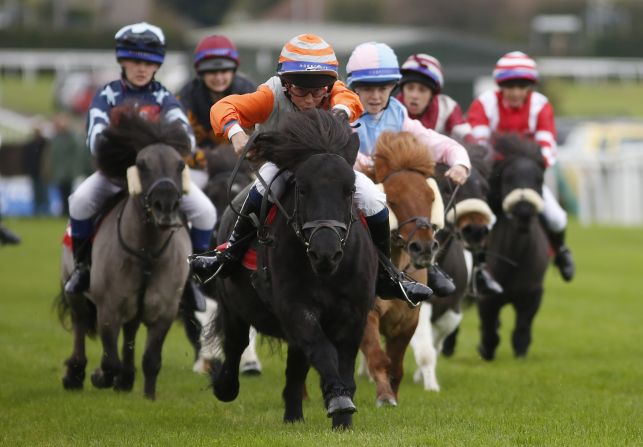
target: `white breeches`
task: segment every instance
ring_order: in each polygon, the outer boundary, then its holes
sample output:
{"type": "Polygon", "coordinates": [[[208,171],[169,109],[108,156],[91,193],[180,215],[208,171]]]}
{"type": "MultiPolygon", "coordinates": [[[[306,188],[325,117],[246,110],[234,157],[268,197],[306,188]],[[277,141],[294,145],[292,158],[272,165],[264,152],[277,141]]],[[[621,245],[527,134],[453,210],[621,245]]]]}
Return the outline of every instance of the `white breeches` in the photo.
{"type": "Polygon", "coordinates": [[[553,232],[556,233],[563,231],[567,225],[567,215],[563,208],[561,207],[556,198],[551,191],[546,185],[543,185],[543,192],[542,190],[544,205],[543,216],[546,222],[548,229],[553,232]]]}
{"type": "MultiPolygon", "coordinates": [[[[112,181],[101,173],[97,171],[80,184],[73,194],[69,198],[69,211],[72,218],[78,220],[84,220],[92,218],[101,208],[108,199],[121,191],[125,187],[112,181]]],[[[194,228],[201,230],[209,230],[213,229],[217,219],[215,207],[204,193],[192,181],[189,194],[184,194],[181,199],[180,208],[194,228]]]]}
{"type": "MultiPolygon", "coordinates": [[[[359,171],[355,171],[355,184],[356,190],[354,198],[355,205],[364,213],[366,217],[372,216],[386,208],[386,195],[375,186],[371,179],[359,171]]],[[[286,181],[292,173],[286,171],[272,183],[270,200],[273,201],[272,197],[281,197],[284,191],[286,185],[286,181]]],[[[259,174],[264,180],[269,186],[279,170],[277,166],[271,162],[267,162],[259,169],[259,174]]],[[[253,185],[262,196],[265,194],[265,188],[257,178],[253,185]]]]}

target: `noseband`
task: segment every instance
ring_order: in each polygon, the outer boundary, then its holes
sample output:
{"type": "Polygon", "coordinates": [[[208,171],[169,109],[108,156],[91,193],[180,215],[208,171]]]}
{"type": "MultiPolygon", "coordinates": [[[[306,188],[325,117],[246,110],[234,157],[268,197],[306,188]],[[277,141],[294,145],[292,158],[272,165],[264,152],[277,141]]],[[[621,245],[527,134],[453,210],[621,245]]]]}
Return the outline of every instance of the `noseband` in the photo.
{"type": "MultiPolygon", "coordinates": [[[[322,219],[306,221],[302,223],[299,215],[301,194],[297,183],[295,183],[295,206],[292,217],[292,226],[297,236],[309,252],[311,242],[314,236],[322,229],[328,229],[334,232],[340,243],[340,248],[343,249],[349,236],[352,225],[355,220],[353,209],[353,202],[355,191],[354,185],[350,196],[347,201],[347,205],[349,218],[348,222],[343,222],[331,219],[322,219]],[[311,233],[306,234],[309,229],[311,233]],[[344,231],[344,236],[341,235],[344,231]]],[[[344,158],[336,154],[314,154],[310,158],[323,155],[330,155],[341,158],[345,162],[344,158]]]]}
{"type": "Polygon", "coordinates": [[[146,194],[141,195],[141,201],[143,208],[145,212],[145,219],[146,223],[153,223],[154,221],[152,215],[152,207],[150,201],[151,194],[160,186],[164,184],[170,184],[172,188],[176,194],[178,199],[180,200],[182,193],[173,180],[168,177],[162,177],[153,182],[152,184],[145,193],[146,194]]]}
{"type": "MultiPolygon", "coordinates": [[[[429,216],[414,216],[398,224],[397,228],[391,231],[392,242],[396,247],[404,249],[408,251],[408,246],[411,242],[417,231],[424,229],[432,229],[434,233],[438,230],[437,224],[431,223],[429,216]],[[414,223],[415,226],[409,235],[408,239],[404,238],[400,230],[406,225],[414,223]]],[[[413,169],[405,169],[397,171],[391,173],[384,178],[381,183],[383,184],[392,177],[393,177],[404,172],[409,172],[418,174],[425,178],[425,174],[413,169]]]]}

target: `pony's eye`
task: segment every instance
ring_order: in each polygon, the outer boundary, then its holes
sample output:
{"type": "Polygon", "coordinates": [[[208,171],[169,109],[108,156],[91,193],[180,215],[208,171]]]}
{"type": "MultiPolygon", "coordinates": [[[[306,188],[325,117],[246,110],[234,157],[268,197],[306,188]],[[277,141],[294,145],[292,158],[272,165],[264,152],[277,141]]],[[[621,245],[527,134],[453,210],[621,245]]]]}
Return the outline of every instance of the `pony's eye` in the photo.
{"type": "Polygon", "coordinates": [[[178,166],[177,171],[178,173],[179,171],[179,173],[183,171],[185,167],[185,162],[181,161],[178,166]]]}
{"type": "Polygon", "coordinates": [[[145,163],[144,161],[140,160],[136,162],[136,164],[137,168],[141,171],[148,171],[148,167],[145,163]]]}

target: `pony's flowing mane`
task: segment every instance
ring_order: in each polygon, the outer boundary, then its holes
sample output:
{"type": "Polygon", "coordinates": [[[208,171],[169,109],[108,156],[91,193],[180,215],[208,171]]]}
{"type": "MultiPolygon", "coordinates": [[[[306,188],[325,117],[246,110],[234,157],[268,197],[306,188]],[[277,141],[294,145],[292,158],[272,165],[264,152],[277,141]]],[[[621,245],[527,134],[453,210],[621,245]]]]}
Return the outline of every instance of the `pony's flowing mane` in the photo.
{"type": "Polygon", "coordinates": [[[289,113],[280,121],[278,131],[269,131],[263,132],[256,137],[251,155],[253,160],[263,160],[270,161],[283,168],[293,171],[304,161],[312,155],[321,154],[334,154],[342,156],[351,166],[355,163],[356,152],[349,149],[357,142],[348,123],[330,112],[317,109],[312,110],[289,113]]]}
{"type": "Polygon", "coordinates": [[[408,132],[401,132],[397,133],[388,131],[382,133],[377,140],[375,154],[375,174],[377,182],[381,182],[388,175],[393,172],[404,170],[411,170],[416,171],[422,174],[426,177],[433,176],[435,164],[428,149],[416,139],[414,135],[408,132]]]}
{"type": "Polygon", "coordinates": [[[98,168],[105,175],[112,178],[125,178],[127,168],[135,163],[138,152],[147,146],[159,143],[168,145],[175,148],[182,157],[189,156],[191,149],[191,144],[184,128],[178,121],[168,123],[161,121],[151,122],[142,117],[138,109],[134,107],[119,109],[117,114],[112,113],[111,124],[99,135],[95,152],[98,168]]]}

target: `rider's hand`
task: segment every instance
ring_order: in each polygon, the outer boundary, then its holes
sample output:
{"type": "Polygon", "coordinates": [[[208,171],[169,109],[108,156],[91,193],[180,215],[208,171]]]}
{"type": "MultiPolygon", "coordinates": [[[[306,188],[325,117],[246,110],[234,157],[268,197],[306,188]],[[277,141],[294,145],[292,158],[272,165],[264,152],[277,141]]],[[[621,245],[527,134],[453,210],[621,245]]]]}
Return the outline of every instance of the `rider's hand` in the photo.
{"type": "Polygon", "coordinates": [[[206,160],[205,153],[203,149],[198,149],[188,158],[187,162],[188,166],[193,169],[206,169],[206,160]]]}
{"type": "Polygon", "coordinates": [[[450,179],[457,184],[461,185],[465,183],[469,175],[469,169],[462,165],[453,166],[445,173],[446,177],[450,179]]]}
{"type": "Polygon", "coordinates": [[[365,174],[370,177],[374,177],[374,163],[373,158],[358,152],[355,164],[354,165],[354,169],[365,174]]]}
{"type": "Polygon", "coordinates": [[[231,142],[236,154],[240,155],[249,139],[248,135],[244,132],[239,132],[231,137],[231,142]]]}

